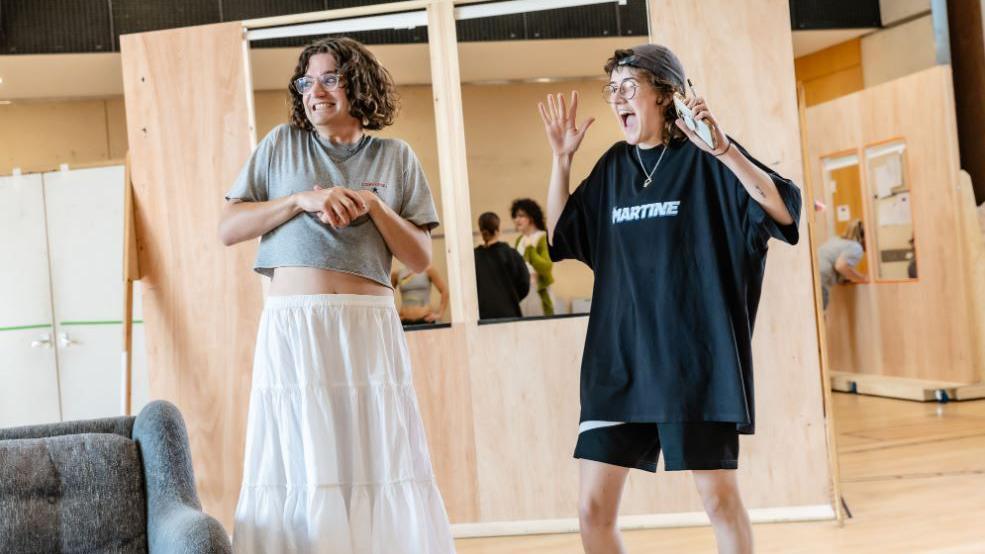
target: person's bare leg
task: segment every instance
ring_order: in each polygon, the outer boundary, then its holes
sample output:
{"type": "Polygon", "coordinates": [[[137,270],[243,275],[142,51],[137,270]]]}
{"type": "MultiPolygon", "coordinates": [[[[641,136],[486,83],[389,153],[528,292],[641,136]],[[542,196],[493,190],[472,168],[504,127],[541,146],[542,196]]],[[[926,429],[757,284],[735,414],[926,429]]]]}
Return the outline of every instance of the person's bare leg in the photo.
{"type": "Polygon", "coordinates": [[[735,470],[707,470],[693,472],[695,484],[700,495],[706,512],[711,520],[720,554],[751,554],[753,550],[752,530],[750,521],[741,499],[735,470]]]}
{"type": "Polygon", "coordinates": [[[579,521],[582,543],[586,554],[621,554],[625,552],[617,526],[618,510],[622,491],[630,469],[589,460],[580,459],[579,521]]]}

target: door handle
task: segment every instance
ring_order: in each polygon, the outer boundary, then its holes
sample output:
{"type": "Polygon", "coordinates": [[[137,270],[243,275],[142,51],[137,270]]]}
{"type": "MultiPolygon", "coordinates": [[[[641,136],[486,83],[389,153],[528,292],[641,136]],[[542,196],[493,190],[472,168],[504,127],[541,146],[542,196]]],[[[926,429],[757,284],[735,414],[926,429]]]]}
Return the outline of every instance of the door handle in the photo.
{"type": "Polygon", "coordinates": [[[51,338],[49,334],[41,334],[38,340],[31,341],[31,348],[51,348],[51,338]]]}
{"type": "Polygon", "coordinates": [[[59,345],[63,348],[68,347],[74,345],[80,344],[80,343],[70,338],[69,334],[67,332],[63,332],[59,334],[59,345]]]}

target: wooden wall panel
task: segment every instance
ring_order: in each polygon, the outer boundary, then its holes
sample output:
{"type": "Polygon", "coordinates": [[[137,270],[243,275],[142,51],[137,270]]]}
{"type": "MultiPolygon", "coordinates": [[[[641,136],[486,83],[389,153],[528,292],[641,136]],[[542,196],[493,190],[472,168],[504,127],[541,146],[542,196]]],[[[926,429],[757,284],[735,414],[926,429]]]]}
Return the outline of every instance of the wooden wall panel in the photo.
{"type": "Polygon", "coordinates": [[[114,157],[111,152],[106,122],[107,114],[107,102],[100,100],[85,100],[70,103],[58,102],[17,102],[0,107],[0,175],[10,175],[15,167],[26,173],[58,170],[60,164],[64,163],[74,167],[91,164],[111,165],[110,161],[120,162],[122,154],[114,157]]]}
{"type": "Polygon", "coordinates": [[[869,34],[861,39],[863,78],[865,87],[873,87],[932,67],[937,63],[935,38],[932,14],[928,12],[925,16],[869,34]]]}
{"type": "MultiPolygon", "coordinates": [[[[444,333],[448,339],[468,342],[442,345],[445,350],[467,349],[470,370],[479,510],[476,521],[489,522],[577,518],[578,462],[572,458],[578,427],[580,365],[588,318],[567,318],[477,326],[458,336],[439,331],[411,332],[410,341],[421,341],[428,333],[444,333]]],[[[807,386],[799,381],[808,378],[819,391],[820,376],[790,369],[802,366],[802,355],[784,353],[791,362],[783,368],[786,378],[775,375],[761,365],[759,375],[770,374],[769,381],[759,380],[757,394],[758,428],[756,436],[742,438],[740,473],[747,504],[752,508],[817,505],[828,503],[827,459],[824,444],[824,423],[815,406],[789,391],[801,391],[807,386]]],[[[632,471],[621,511],[623,515],[692,512],[703,509],[688,473],[662,473],[658,476],[632,471]]],[[[447,421],[429,429],[429,434],[446,433],[447,421]]],[[[420,374],[427,362],[415,357],[414,370],[420,374]]]]}
{"type": "Polygon", "coordinates": [[[126,131],[125,106],[123,96],[105,99],[106,123],[109,155],[111,159],[125,159],[128,149],[126,131]]]}
{"type": "Polygon", "coordinates": [[[861,56],[861,39],[853,39],[796,59],[795,64],[796,80],[804,85],[806,106],[813,106],[861,90],[864,86],[861,56]]]}
{"type": "Polygon", "coordinates": [[[587,327],[587,318],[574,318],[477,326],[468,333],[471,344],[470,368],[478,464],[480,521],[540,520],[577,515],[577,466],[572,457],[579,421],[579,379],[582,348],[587,327]]]}
{"type": "MultiPolygon", "coordinates": [[[[835,287],[827,317],[831,370],[891,376],[969,383],[980,380],[981,371],[974,344],[983,339],[971,331],[974,314],[966,297],[971,265],[961,248],[962,236],[959,216],[958,181],[959,166],[953,96],[949,66],[939,66],[808,109],[808,139],[813,182],[821,183],[820,158],[826,154],[902,137],[907,143],[906,170],[910,180],[919,280],[899,283],[881,282],[848,287],[835,287]]],[[[871,203],[867,197],[868,221],[873,221],[871,203]]],[[[869,252],[870,268],[874,268],[876,252],[869,252]]]]}
{"type": "Polygon", "coordinates": [[[861,90],[864,86],[862,77],[861,66],[836,72],[805,83],[806,89],[806,101],[809,106],[821,103],[861,90]]]}
{"type": "Polygon", "coordinates": [[[477,457],[475,444],[473,396],[471,389],[469,353],[470,342],[464,326],[459,325],[452,328],[410,332],[406,336],[412,359],[415,385],[422,417],[427,433],[431,458],[439,486],[452,523],[477,521],[479,517],[477,477],[476,473],[477,457]]]}
{"type": "Polygon", "coordinates": [[[184,414],[190,437],[199,494],[206,511],[219,518],[230,531],[240,485],[253,350],[261,301],[259,279],[250,274],[256,246],[252,241],[227,249],[216,236],[223,196],[250,153],[253,140],[248,101],[248,72],[244,61],[242,27],[238,22],[201,27],[122,36],[121,43],[135,209],[152,397],[173,401],[184,414]]]}
{"type": "Polygon", "coordinates": [[[880,329],[883,370],[885,374],[959,382],[972,382],[976,377],[971,356],[971,338],[968,331],[970,314],[964,284],[965,275],[960,250],[960,227],[957,215],[957,186],[960,167],[951,72],[948,66],[938,66],[927,71],[869,90],[863,98],[861,122],[863,143],[874,143],[898,136],[905,137],[908,147],[906,172],[911,181],[911,193],[920,283],[882,284],[875,286],[876,302],[880,309],[880,329]]]}
{"type": "Polygon", "coordinates": [[[985,229],[980,226],[979,213],[985,213],[976,204],[973,182],[968,172],[962,170],[959,179],[958,205],[962,230],[964,254],[967,263],[968,277],[966,284],[969,303],[973,319],[972,331],[975,361],[978,369],[977,378],[979,382],[985,382],[985,229]]]}
{"type": "MultiPolygon", "coordinates": [[[[828,469],[817,332],[819,315],[815,311],[810,248],[805,217],[801,217],[801,243],[796,248],[776,243],[771,247],[753,344],[756,374],[757,435],[744,443],[750,472],[743,490],[763,493],[750,495],[751,506],[829,503],[831,478],[828,469]],[[769,461],[783,459],[782,465],[769,461]],[[786,461],[796,455],[797,462],[786,461]]],[[[800,184],[802,172],[792,45],[787,1],[779,0],[738,2],[718,0],[695,3],[650,0],[651,40],[668,46],[680,56],[686,71],[726,130],[766,164],[800,184]],[[701,22],[702,33],[691,30],[695,21],[701,22]]]]}
{"type": "MultiPolygon", "coordinates": [[[[849,371],[853,367],[872,367],[878,364],[877,349],[864,347],[877,339],[877,310],[872,296],[866,292],[869,286],[864,284],[834,287],[831,292],[831,302],[825,318],[829,369],[833,371],[849,371]]],[[[854,152],[860,156],[861,130],[857,123],[860,117],[861,102],[860,95],[852,94],[808,109],[808,165],[812,174],[811,182],[816,188],[814,196],[828,203],[827,194],[823,189],[823,159],[838,156],[847,152],[854,152]],[[827,141],[820,143],[812,139],[816,136],[831,137],[827,141]],[[839,149],[834,145],[846,145],[839,149]]],[[[817,241],[819,246],[836,234],[833,225],[832,204],[816,218],[817,241]]],[[[863,190],[865,177],[863,173],[863,190]]]]}
{"type": "Polygon", "coordinates": [[[857,38],[843,42],[795,59],[795,75],[797,80],[804,82],[820,78],[830,74],[854,68],[861,65],[861,54],[860,39],[857,38]]]}

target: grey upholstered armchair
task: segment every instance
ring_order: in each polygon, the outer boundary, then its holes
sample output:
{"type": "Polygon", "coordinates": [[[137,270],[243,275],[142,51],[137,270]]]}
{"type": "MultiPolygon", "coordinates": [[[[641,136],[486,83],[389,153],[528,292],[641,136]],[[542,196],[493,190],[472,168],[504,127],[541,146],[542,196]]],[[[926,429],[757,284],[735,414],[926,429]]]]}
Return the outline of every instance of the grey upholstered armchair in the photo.
{"type": "Polygon", "coordinates": [[[231,551],[228,535],[219,522],[202,512],[195,487],[187,433],[179,411],[171,403],[156,401],[148,404],[137,417],[122,417],[6,429],[0,429],[0,552],[226,553],[231,551]]]}

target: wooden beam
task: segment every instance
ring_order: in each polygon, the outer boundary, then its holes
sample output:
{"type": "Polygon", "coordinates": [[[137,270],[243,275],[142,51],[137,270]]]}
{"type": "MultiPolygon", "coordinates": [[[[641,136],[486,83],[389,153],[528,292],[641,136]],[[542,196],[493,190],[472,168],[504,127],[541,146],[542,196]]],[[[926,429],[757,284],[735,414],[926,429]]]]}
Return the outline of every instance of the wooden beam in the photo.
{"type": "Polygon", "coordinates": [[[954,400],[960,401],[981,399],[985,398],[985,383],[980,383],[978,384],[957,386],[954,391],[954,400]]]}
{"type": "MultiPolygon", "coordinates": [[[[862,374],[833,371],[831,375],[831,389],[837,391],[923,402],[952,400],[956,398],[956,390],[967,385],[960,383],[868,374],[862,374]]],[[[968,395],[975,389],[968,389],[964,395],[968,395]]]]}
{"type": "MultiPolygon", "coordinates": [[[[807,149],[806,106],[806,94],[804,84],[799,81],[797,85],[798,101],[798,112],[802,161],[804,168],[804,180],[803,185],[808,233],[811,256],[812,277],[814,296],[814,311],[819,322],[823,320],[823,302],[815,253],[818,248],[817,219],[814,207],[815,197],[809,158],[807,149]]],[[[823,405],[827,442],[828,464],[831,473],[833,504],[838,525],[844,525],[845,515],[841,499],[840,467],[838,462],[837,439],[834,415],[831,409],[832,403],[831,388],[825,385],[829,382],[829,368],[827,354],[826,326],[820,323],[816,325],[820,366],[820,377],[822,385],[823,405]]]]}
{"type": "Polygon", "coordinates": [[[969,327],[973,348],[974,364],[977,369],[977,381],[985,383],[985,238],[979,224],[977,208],[973,185],[969,173],[962,169],[959,174],[957,197],[959,220],[959,235],[964,256],[965,283],[967,288],[967,302],[971,305],[969,327]]]}
{"type": "Polygon", "coordinates": [[[478,320],[478,312],[472,237],[471,211],[459,67],[457,35],[452,0],[437,0],[428,7],[430,56],[441,189],[452,324],[475,324],[478,320]]]}
{"type": "Polygon", "coordinates": [[[133,196],[131,176],[131,160],[128,152],[126,157],[124,187],[124,248],[123,279],[124,290],[123,329],[123,358],[122,363],[123,379],[122,414],[128,416],[132,414],[132,337],[133,315],[133,282],[140,279],[136,235],[134,227],[133,196]]]}

